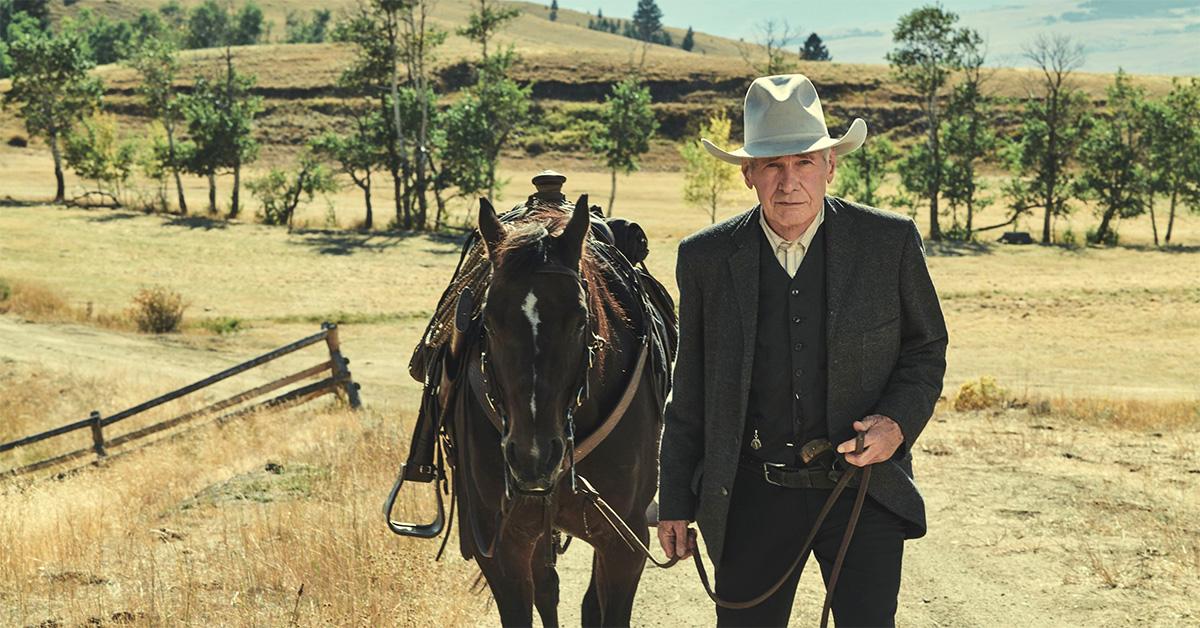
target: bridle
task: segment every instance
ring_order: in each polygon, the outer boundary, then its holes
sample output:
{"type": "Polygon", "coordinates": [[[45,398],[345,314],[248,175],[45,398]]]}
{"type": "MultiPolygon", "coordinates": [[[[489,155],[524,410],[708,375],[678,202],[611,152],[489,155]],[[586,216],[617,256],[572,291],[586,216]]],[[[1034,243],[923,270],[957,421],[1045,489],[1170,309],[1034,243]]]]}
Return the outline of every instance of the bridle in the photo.
{"type": "MultiPolygon", "coordinates": [[[[536,269],[534,274],[559,274],[571,277],[578,285],[584,295],[585,315],[584,331],[592,336],[591,341],[585,344],[583,350],[584,354],[576,379],[575,391],[565,409],[565,431],[566,441],[563,464],[570,476],[572,492],[577,492],[577,479],[575,467],[575,413],[590,396],[591,372],[595,364],[596,351],[603,341],[592,328],[593,316],[591,311],[587,279],[577,270],[560,264],[552,264],[536,269]]],[[[493,411],[499,417],[502,437],[506,435],[510,427],[509,417],[505,405],[497,400],[504,398],[502,385],[489,358],[491,340],[494,335],[483,318],[483,350],[480,356],[482,395],[493,411]]],[[[512,491],[510,473],[505,469],[505,496],[511,498],[512,491]]]]}

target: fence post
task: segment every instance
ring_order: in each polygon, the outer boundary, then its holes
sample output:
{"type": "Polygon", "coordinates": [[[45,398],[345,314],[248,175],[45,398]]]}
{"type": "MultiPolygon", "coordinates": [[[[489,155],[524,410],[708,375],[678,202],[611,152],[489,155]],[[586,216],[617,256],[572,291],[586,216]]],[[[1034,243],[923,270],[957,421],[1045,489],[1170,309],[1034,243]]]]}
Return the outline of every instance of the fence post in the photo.
{"type": "Polygon", "coordinates": [[[104,446],[104,440],[102,432],[101,414],[97,411],[93,410],[90,415],[91,425],[91,430],[93,441],[93,449],[98,456],[103,457],[107,456],[104,446]]]}
{"type": "Polygon", "coordinates": [[[323,322],[322,329],[326,331],[326,342],[333,367],[333,374],[343,388],[351,408],[356,409],[362,407],[358,392],[359,386],[352,379],[348,366],[349,360],[341,354],[337,323],[323,322]]]}

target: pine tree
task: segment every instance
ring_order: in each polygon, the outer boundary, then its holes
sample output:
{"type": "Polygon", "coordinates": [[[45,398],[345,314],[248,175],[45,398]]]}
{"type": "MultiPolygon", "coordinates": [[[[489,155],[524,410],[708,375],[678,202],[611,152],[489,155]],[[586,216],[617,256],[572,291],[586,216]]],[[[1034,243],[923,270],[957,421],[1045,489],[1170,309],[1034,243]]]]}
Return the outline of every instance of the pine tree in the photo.
{"type": "Polygon", "coordinates": [[[558,5],[557,0],[552,0],[548,16],[550,21],[557,21],[558,5]]]}
{"type": "Polygon", "coordinates": [[[813,31],[809,36],[804,43],[800,52],[800,57],[805,60],[814,61],[830,61],[831,57],[826,46],[817,34],[813,31]]]}
{"type": "Polygon", "coordinates": [[[663,27],[661,22],[662,12],[654,0],[639,0],[632,21],[632,30],[636,39],[646,42],[656,42],[663,27]]]}
{"type": "Polygon", "coordinates": [[[686,51],[691,51],[694,47],[694,34],[693,30],[690,25],[681,43],[681,48],[686,51]]]}

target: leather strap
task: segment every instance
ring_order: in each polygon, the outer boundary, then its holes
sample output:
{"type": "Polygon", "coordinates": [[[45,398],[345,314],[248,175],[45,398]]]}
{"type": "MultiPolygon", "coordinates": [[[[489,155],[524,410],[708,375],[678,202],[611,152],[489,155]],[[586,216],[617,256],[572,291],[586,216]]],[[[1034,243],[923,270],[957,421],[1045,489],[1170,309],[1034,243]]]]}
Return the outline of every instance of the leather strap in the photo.
{"type": "MultiPolygon", "coordinates": [[[[618,402],[597,429],[590,434],[574,448],[574,460],[577,465],[589,454],[610,434],[626,413],[639,387],[641,376],[648,358],[649,339],[648,335],[643,341],[631,375],[618,402]]],[[[479,405],[485,410],[485,414],[497,431],[503,433],[503,427],[500,417],[483,392],[483,384],[478,354],[473,354],[468,367],[470,386],[479,405]]],[[[563,464],[567,464],[566,458],[563,464]]]]}

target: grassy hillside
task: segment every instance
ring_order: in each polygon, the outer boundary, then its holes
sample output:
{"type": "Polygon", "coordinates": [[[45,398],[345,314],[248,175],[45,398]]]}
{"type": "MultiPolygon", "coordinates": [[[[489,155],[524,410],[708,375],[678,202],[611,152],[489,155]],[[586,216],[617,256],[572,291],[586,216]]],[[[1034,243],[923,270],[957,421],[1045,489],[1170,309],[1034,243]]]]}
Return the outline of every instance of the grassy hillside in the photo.
{"type": "MultiPolygon", "coordinates": [[[[613,83],[628,73],[640,57],[640,43],[621,36],[587,29],[588,14],[561,9],[555,22],[547,20],[547,5],[516,2],[523,13],[498,36],[499,44],[512,44],[523,58],[513,71],[516,79],[533,85],[536,123],[512,143],[510,154],[567,154],[579,143],[569,129],[575,120],[592,117],[613,83]]],[[[670,143],[693,139],[700,120],[708,113],[723,108],[733,115],[735,136],[740,134],[740,103],[754,74],[739,52],[739,42],[698,32],[694,52],[657,45],[648,47],[644,72],[654,99],[661,139],[649,160],[651,168],[676,168],[679,161],[670,143]]],[[[268,147],[267,155],[301,144],[317,130],[340,127],[339,113],[350,96],[336,88],[336,78],[352,57],[346,46],[331,43],[310,45],[269,44],[236,48],[238,68],[258,77],[257,93],[265,98],[266,109],[258,124],[258,136],[268,147]]],[[[873,133],[887,133],[902,140],[918,133],[919,108],[912,92],[896,83],[885,65],[797,62],[797,70],[810,76],[818,86],[832,132],[839,134],[854,117],[864,117],[873,133]]],[[[101,67],[95,72],[106,81],[106,107],[128,117],[129,125],[138,125],[139,104],[133,94],[135,75],[123,67],[101,67]]],[[[441,92],[450,94],[459,87],[462,65],[479,54],[474,44],[453,33],[439,53],[435,65],[441,78],[441,92]]],[[[332,0],[328,2],[266,0],[260,3],[274,39],[281,39],[288,10],[307,12],[317,7],[333,9],[335,17],[354,4],[352,0],[332,0]]],[[[67,8],[56,8],[57,19],[87,9],[128,20],[144,9],[157,9],[161,0],[138,0],[116,3],[105,0],[82,0],[67,8]]],[[[988,86],[995,95],[1020,99],[1036,88],[1037,75],[1030,70],[996,69],[988,86]]],[[[431,24],[452,33],[470,14],[470,0],[440,0],[434,7],[431,24]]],[[[183,52],[183,81],[186,85],[196,74],[217,73],[219,51],[213,50],[183,52]]],[[[1093,101],[1102,102],[1111,74],[1079,74],[1075,82],[1093,101]]],[[[1170,89],[1170,77],[1141,76],[1134,80],[1154,96],[1170,89]]],[[[7,111],[0,118],[0,131],[7,136],[23,134],[18,121],[7,111]]],[[[996,110],[995,123],[1003,128],[1014,125],[1018,115],[1009,105],[996,110]]],[[[683,30],[670,27],[674,41],[682,40],[683,30]]],[[[186,8],[198,4],[197,0],[181,2],[186,8]]]]}

